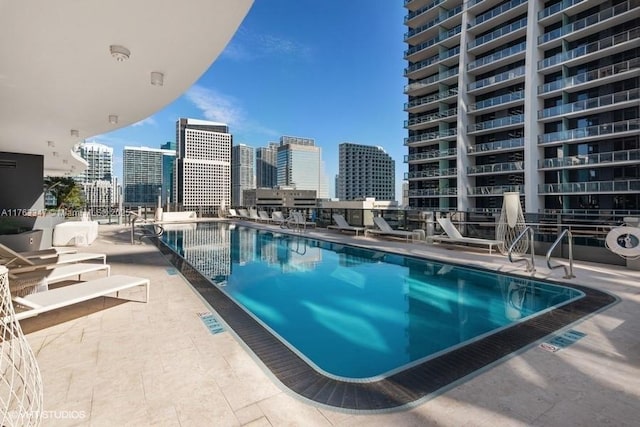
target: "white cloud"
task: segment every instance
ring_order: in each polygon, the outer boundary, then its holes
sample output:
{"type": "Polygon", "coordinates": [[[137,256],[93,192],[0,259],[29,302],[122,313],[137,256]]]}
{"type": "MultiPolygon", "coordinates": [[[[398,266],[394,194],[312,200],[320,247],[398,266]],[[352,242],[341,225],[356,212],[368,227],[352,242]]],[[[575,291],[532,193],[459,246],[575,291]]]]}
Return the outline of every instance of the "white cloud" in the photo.
{"type": "Polygon", "coordinates": [[[222,122],[232,127],[239,127],[245,120],[245,112],[234,97],[222,94],[213,89],[203,87],[195,84],[186,94],[186,98],[194,104],[202,113],[205,118],[212,121],[222,122]]]}
{"type": "Polygon", "coordinates": [[[131,125],[131,126],[135,127],[147,125],[153,125],[153,126],[157,125],[157,123],[155,119],[151,116],[139,121],[131,125]]]}
{"type": "Polygon", "coordinates": [[[236,36],[223,52],[223,56],[227,57],[234,60],[243,61],[255,60],[267,56],[271,57],[278,56],[284,56],[290,59],[308,59],[310,56],[311,49],[299,42],[270,34],[256,34],[242,28],[236,34],[236,36]]]}

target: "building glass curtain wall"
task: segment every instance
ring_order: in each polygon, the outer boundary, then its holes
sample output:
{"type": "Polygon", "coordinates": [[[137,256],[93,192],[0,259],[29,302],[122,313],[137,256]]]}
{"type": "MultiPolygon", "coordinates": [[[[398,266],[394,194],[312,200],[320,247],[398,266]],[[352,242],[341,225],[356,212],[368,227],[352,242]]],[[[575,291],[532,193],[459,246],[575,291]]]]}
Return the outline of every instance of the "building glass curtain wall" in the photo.
{"type": "Polygon", "coordinates": [[[412,208],[452,209],[489,211],[499,209],[504,191],[517,191],[522,193],[526,212],[553,210],[569,212],[592,210],[638,211],[640,207],[640,32],[640,4],[639,0],[460,1],[406,0],[406,86],[407,136],[405,140],[409,203],[412,208]]]}
{"type": "Polygon", "coordinates": [[[284,136],[280,138],[280,143],[277,153],[277,185],[283,187],[294,187],[301,190],[315,190],[320,198],[327,198],[327,184],[323,183],[324,175],[321,158],[321,151],[320,147],[315,146],[315,140],[308,138],[284,136]]]}
{"type": "Polygon", "coordinates": [[[373,197],[379,200],[395,200],[395,161],[380,147],[349,143],[341,143],[339,147],[339,173],[337,179],[336,196],[341,200],[362,200],[368,197],[373,197]]]}
{"type": "Polygon", "coordinates": [[[267,147],[261,147],[256,150],[256,188],[274,188],[277,184],[277,151],[278,143],[270,142],[267,147]]]}
{"type": "Polygon", "coordinates": [[[247,206],[244,199],[243,190],[255,189],[254,179],[255,173],[255,149],[244,144],[239,144],[232,147],[232,202],[233,206],[247,206]]]}
{"type": "Polygon", "coordinates": [[[123,154],[123,185],[124,197],[123,202],[129,206],[134,206],[155,207],[158,202],[158,196],[163,195],[166,191],[164,180],[166,163],[171,164],[175,156],[175,151],[142,147],[125,147],[123,154]]]}

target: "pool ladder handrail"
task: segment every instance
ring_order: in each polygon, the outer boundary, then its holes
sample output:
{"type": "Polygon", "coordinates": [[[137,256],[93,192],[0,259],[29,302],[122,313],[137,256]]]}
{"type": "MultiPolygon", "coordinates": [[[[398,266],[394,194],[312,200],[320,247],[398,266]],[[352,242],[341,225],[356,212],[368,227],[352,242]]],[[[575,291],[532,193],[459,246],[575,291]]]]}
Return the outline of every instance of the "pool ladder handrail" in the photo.
{"type": "Polygon", "coordinates": [[[526,264],[526,271],[528,272],[535,273],[536,269],[535,268],[534,231],[531,226],[527,226],[514,240],[508,250],[508,257],[509,261],[513,263],[518,262],[524,261],[526,264]],[[518,242],[527,235],[528,232],[530,234],[531,246],[531,260],[529,261],[526,257],[522,257],[517,259],[513,259],[512,254],[515,247],[518,242]]]}
{"type": "Polygon", "coordinates": [[[147,224],[147,220],[143,218],[139,215],[133,211],[129,211],[131,226],[131,244],[135,244],[136,225],[140,226],[143,233],[139,238],[140,242],[145,238],[159,237],[163,235],[165,231],[161,224],[153,224],[154,228],[154,232],[149,235],[147,227],[146,229],[143,224],[147,224]],[[142,220],[142,224],[136,224],[137,220],[142,220]]]}
{"type": "Polygon", "coordinates": [[[573,237],[571,231],[568,229],[564,229],[557,239],[551,246],[546,255],[546,260],[548,268],[552,270],[558,268],[563,267],[566,275],[562,278],[569,279],[577,277],[573,273],[573,237]],[[562,240],[566,234],[568,238],[569,252],[569,262],[568,266],[564,264],[559,264],[552,266],[550,258],[551,258],[551,254],[556,247],[562,240]]]}

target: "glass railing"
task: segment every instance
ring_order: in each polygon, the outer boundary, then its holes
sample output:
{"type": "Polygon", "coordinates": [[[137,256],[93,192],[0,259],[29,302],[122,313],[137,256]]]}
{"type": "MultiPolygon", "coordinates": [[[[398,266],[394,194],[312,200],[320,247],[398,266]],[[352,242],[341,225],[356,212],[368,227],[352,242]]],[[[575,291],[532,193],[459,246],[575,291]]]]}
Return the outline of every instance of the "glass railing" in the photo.
{"type": "Polygon", "coordinates": [[[421,105],[433,102],[453,96],[457,96],[459,90],[455,89],[449,89],[449,90],[439,93],[432,95],[424,97],[405,103],[404,108],[405,110],[421,105]]]}
{"type": "Polygon", "coordinates": [[[469,22],[468,27],[470,28],[474,26],[489,20],[522,4],[527,2],[527,0],[513,0],[509,2],[501,5],[477,16],[469,22]]]}
{"type": "Polygon", "coordinates": [[[499,186],[492,186],[470,187],[468,189],[468,195],[497,195],[501,194],[505,192],[523,192],[524,187],[519,185],[501,185],[499,186]]]}
{"type": "Polygon", "coordinates": [[[412,64],[410,67],[405,68],[405,76],[412,72],[417,71],[438,62],[460,53],[460,48],[461,47],[457,46],[453,48],[428,58],[417,63],[412,64]]]}
{"type": "Polygon", "coordinates": [[[546,8],[538,13],[538,19],[540,20],[559,12],[581,2],[587,0],[565,0],[554,4],[546,8]]]}
{"type": "Polygon", "coordinates": [[[640,28],[633,28],[633,29],[581,46],[566,52],[560,53],[548,58],[538,61],[538,70],[540,70],[583,56],[594,53],[599,51],[640,37],[640,28]]]}
{"type": "Polygon", "coordinates": [[[409,190],[407,194],[411,197],[422,196],[448,196],[453,195],[453,196],[457,195],[457,188],[453,187],[448,187],[446,188],[435,188],[417,189],[409,190]]]}
{"type": "Polygon", "coordinates": [[[405,93],[406,93],[420,89],[430,86],[434,83],[447,78],[457,75],[459,71],[458,68],[453,68],[447,71],[430,76],[417,82],[412,83],[404,87],[405,93]]]}
{"type": "Polygon", "coordinates": [[[410,137],[405,139],[404,145],[407,145],[413,143],[428,141],[436,140],[441,138],[445,138],[457,135],[457,129],[454,128],[446,130],[437,132],[432,132],[410,137]]]}
{"type": "Polygon", "coordinates": [[[439,119],[453,116],[457,115],[457,108],[453,108],[442,112],[438,112],[410,119],[404,122],[405,128],[410,126],[423,123],[428,122],[439,119]]]}
{"type": "Polygon", "coordinates": [[[468,48],[473,48],[481,45],[508,34],[517,31],[518,29],[526,27],[527,23],[527,17],[515,22],[511,24],[497,29],[490,33],[483,36],[477,38],[473,41],[468,44],[468,48]]]}
{"type": "Polygon", "coordinates": [[[503,49],[492,54],[478,59],[472,62],[467,65],[467,69],[470,70],[498,61],[502,59],[525,51],[526,49],[526,42],[522,42],[507,48],[503,49]]]}
{"type": "Polygon", "coordinates": [[[406,58],[410,55],[423,50],[434,45],[451,37],[461,32],[461,24],[452,29],[420,44],[412,47],[404,51],[404,57],[406,58]]]}
{"type": "Polygon", "coordinates": [[[489,173],[502,172],[519,171],[523,171],[523,161],[517,161],[513,162],[509,162],[482,165],[478,166],[473,166],[467,167],[467,173],[470,174],[489,173]]]}
{"type": "Polygon", "coordinates": [[[625,13],[632,9],[637,8],[640,4],[640,0],[628,0],[614,6],[573,22],[551,31],[538,37],[538,43],[539,45],[575,32],[596,24],[605,20],[625,13]]]}
{"type": "Polygon", "coordinates": [[[604,136],[614,134],[640,130],[640,119],[632,119],[630,120],[615,122],[605,124],[574,129],[544,134],[538,136],[538,142],[543,144],[553,142],[568,141],[591,137],[604,136]]]}
{"type": "Polygon", "coordinates": [[[583,166],[624,162],[636,161],[640,161],[640,149],[636,149],[630,150],[601,153],[579,156],[572,156],[568,157],[544,159],[539,161],[539,166],[541,169],[574,166],[583,166]]]}
{"type": "Polygon", "coordinates": [[[421,33],[446,20],[462,12],[462,5],[459,6],[440,15],[435,19],[419,27],[411,29],[405,33],[404,39],[406,42],[409,38],[421,33]]]}
{"type": "Polygon", "coordinates": [[[521,76],[525,75],[526,70],[524,66],[520,66],[513,69],[472,83],[468,84],[468,89],[469,91],[492,85],[500,82],[505,81],[511,80],[521,76]]]}
{"type": "Polygon", "coordinates": [[[524,147],[524,138],[516,138],[512,139],[479,144],[469,146],[467,152],[472,153],[484,152],[501,150],[506,149],[517,148],[524,147]]]}
{"type": "Polygon", "coordinates": [[[508,103],[513,101],[522,100],[524,99],[524,92],[523,90],[517,91],[497,97],[491,98],[478,102],[474,104],[470,104],[469,109],[470,111],[474,111],[499,105],[508,103]]]}
{"type": "Polygon", "coordinates": [[[524,114],[516,114],[496,119],[474,124],[468,126],[468,131],[471,132],[496,128],[517,124],[524,123],[524,114]]]}
{"type": "Polygon", "coordinates": [[[412,155],[404,155],[405,163],[411,161],[430,159],[437,159],[446,157],[457,156],[457,148],[451,148],[446,150],[433,150],[425,152],[410,154],[412,155]]]}
{"type": "Polygon", "coordinates": [[[538,189],[540,193],[591,193],[614,192],[635,192],[640,191],[640,180],[620,180],[618,181],[603,181],[583,182],[548,184],[543,184],[539,185],[538,189]]]}
{"type": "Polygon", "coordinates": [[[539,119],[583,111],[616,104],[640,99],[640,88],[629,90],[601,96],[597,98],[593,98],[545,109],[538,112],[538,117],[539,119]]]}
{"type": "MultiPolygon", "coordinates": [[[[429,10],[430,10],[436,7],[440,4],[444,2],[446,0],[436,0],[421,8],[414,11],[411,11],[405,16],[404,21],[405,23],[414,18],[429,10]]],[[[405,0],[405,5],[411,2],[413,0],[405,0]]]]}
{"type": "Polygon", "coordinates": [[[403,175],[405,180],[411,179],[442,177],[457,176],[457,168],[446,168],[444,169],[432,169],[419,171],[407,172],[403,175]]]}
{"type": "Polygon", "coordinates": [[[607,77],[628,71],[634,69],[640,68],[640,58],[635,58],[630,60],[607,66],[579,74],[542,85],[538,87],[538,93],[541,94],[546,93],[565,88],[571,87],[591,81],[607,77]]]}

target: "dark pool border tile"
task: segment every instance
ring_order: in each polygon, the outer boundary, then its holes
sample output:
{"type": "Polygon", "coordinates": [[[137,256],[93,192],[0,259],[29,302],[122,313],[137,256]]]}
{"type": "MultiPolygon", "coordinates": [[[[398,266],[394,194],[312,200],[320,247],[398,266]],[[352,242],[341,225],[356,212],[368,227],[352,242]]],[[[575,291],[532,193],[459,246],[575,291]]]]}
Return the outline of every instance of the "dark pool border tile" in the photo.
{"type": "Polygon", "coordinates": [[[475,341],[469,344],[380,380],[363,383],[341,381],[327,377],[315,370],[221,291],[184,259],[158,239],[152,239],[160,250],[193,286],[274,375],[283,384],[298,395],[321,404],[348,410],[365,411],[387,410],[409,404],[434,393],[447,386],[541,339],[574,322],[617,302],[617,298],[607,293],[591,288],[573,284],[567,285],[584,293],[585,297],[475,341]]]}

